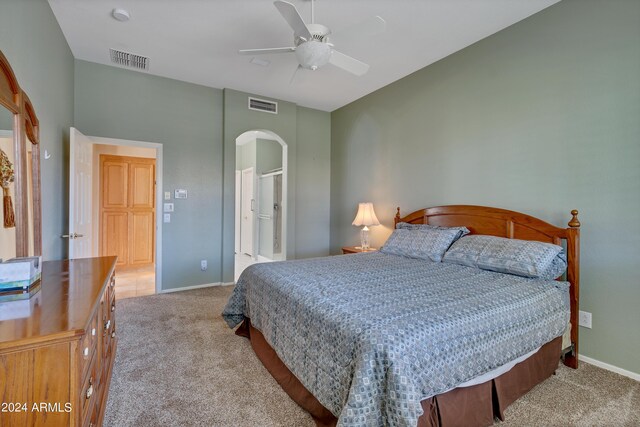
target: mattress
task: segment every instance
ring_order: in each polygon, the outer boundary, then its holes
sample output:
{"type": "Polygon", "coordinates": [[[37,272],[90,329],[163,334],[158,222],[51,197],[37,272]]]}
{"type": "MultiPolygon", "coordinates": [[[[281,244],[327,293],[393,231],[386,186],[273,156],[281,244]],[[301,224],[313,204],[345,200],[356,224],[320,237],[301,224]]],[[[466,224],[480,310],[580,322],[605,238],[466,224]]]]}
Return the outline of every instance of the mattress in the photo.
{"type": "Polygon", "coordinates": [[[285,364],[322,405],[333,413],[341,426],[374,425],[414,426],[422,412],[421,401],[487,374],[533,352],[542,345],[563,334],[569,319],[568,283],[531,279],[456,265],[431,262],[377,253],[361,254],[253,265],[243,273],[223,313],[226,321],[232,328],[248,317],[285,364]]]}

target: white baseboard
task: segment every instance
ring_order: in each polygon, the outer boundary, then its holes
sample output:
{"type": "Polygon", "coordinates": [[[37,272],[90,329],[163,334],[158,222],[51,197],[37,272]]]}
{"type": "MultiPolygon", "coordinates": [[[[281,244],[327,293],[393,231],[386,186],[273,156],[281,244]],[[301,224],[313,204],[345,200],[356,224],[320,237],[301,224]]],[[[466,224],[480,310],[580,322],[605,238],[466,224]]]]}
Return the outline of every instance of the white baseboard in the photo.
{"type": "Polygon", "coordinates": [[[173,288],[161,290],[160,293],[170,293],[184,291],[192,290],[211,287],[224,286],[234,285],[233,281],[228,283],[222,282],[214,282],[216,283],[211,283],[191,286],[185,287],[173,288]]]}
{"type": "Polygon", "coordinates": [[[579,355],[578,359],[585,362],[601,368],[624,376],[628,377],[637,381],[640,381],[640,374],[632,372],[604,362],[585,356],[579,355]]]}

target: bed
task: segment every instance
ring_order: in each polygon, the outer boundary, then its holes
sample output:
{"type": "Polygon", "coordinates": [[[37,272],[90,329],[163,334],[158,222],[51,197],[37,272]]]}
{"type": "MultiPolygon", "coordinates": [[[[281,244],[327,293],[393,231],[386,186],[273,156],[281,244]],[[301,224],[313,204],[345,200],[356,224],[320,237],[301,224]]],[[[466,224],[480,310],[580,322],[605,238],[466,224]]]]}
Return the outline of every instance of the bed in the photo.
{"type": "Polygon", "coordinates": [[[503,411],[511,403],[554,372],[561,357],[569,367],[577,367],[578,335],[577,321],[578,303],[579,222],[575,210],[567,229],[556,227],[531,216],[501,209],[475,206],[443,206],[418,210],[402,217],[398,208],[394,224],[427,224],[446,227],[465,226],[472,235],[484,235],[565,245],[567,255],[566,277],[555,280],[534,279],[443,262],[431,262],[384,253],[369,253],[253,265],[240,278],[223,314],[230,327],[240,326],[235,333],[248,337],[254,350],[268,370],[293,399],[311,414],[318,425],[358,426],[363,425],[422,426],[469,425],[491,425],[495,417],[503,419],[503,411]],[[562,334],[570,330],[570,344],[562,346],[562,334]]]}

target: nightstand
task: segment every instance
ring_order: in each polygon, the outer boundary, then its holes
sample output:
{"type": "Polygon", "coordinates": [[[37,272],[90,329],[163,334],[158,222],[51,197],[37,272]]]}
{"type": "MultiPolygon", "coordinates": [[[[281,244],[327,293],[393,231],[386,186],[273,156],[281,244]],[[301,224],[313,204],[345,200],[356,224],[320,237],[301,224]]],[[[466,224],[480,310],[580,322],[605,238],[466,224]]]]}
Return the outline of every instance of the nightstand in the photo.
{"type": "Polygon", "coordinates": [[[345,254],[352,254],[364,252],[373,252],[378,250],[375,248],[371,248],[366,251],[363,251],[360,247],[352,246],[348,246],[346,247],[342,247],[342,253],[345,254]]]}

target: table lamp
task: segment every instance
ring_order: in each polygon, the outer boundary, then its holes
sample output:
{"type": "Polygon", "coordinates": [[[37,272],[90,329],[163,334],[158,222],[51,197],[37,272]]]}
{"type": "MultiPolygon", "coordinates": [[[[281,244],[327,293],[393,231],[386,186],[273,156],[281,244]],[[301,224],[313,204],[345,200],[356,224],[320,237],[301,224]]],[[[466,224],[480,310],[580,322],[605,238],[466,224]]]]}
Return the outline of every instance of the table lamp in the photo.
{"type": "Polygon", "coordinates": [[[369,238],[369,226],[374,226],[381,225],[375,214],[372,202],[364,202],[359,204],[358,212],[352,224],[356,226],[363,226],[361,233],[361,250],[366,251],[370,249],[369,238]]]}

